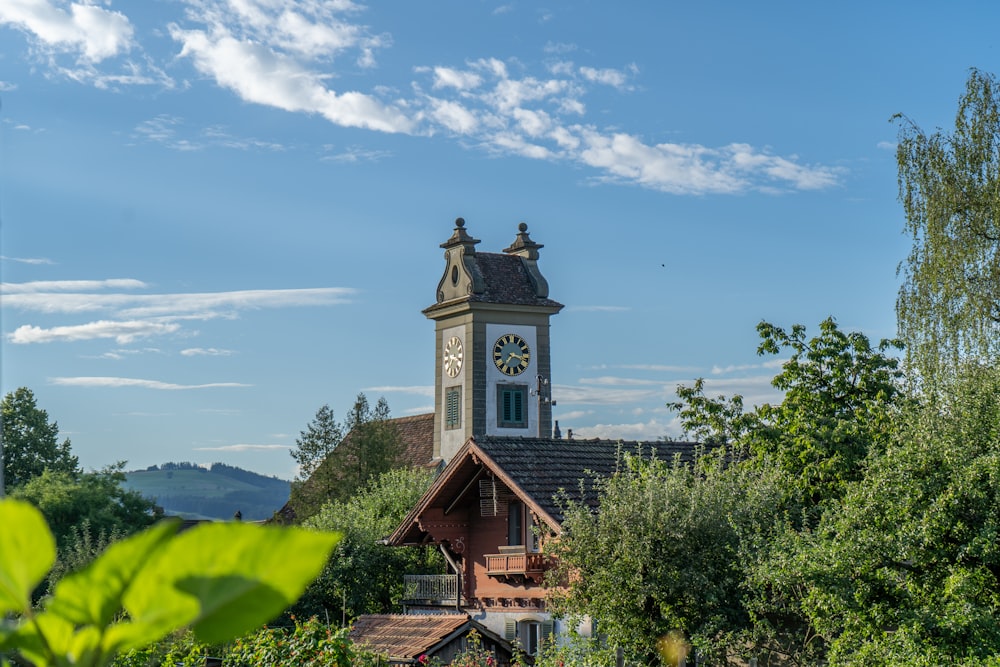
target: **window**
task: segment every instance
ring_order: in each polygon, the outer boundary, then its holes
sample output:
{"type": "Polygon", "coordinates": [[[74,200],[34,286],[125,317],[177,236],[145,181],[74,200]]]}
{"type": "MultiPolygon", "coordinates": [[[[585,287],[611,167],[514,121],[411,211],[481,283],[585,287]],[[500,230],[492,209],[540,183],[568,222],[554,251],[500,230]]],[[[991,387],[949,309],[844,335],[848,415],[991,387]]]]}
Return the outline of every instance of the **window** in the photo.
{"type": "Polygon", "coordinates": [[[519,546],[524,545],[523,526],[524,507],[522,503],[518,501],[513,501],[509,503],[508,516],[508,546],[519,546]]]}
{"type": "Polygon", "coordinates": [[[461,386],[451,387],[446,389],[445,411],[446,429],[457,429],[461,427],[461,386]]]}
{"type": "Polygon", "coordinates": [[[536,518],[524,504],[519,501],[511,501],[508,506],[508,538],[507,545],[512,546],[525,546],[528,552],[536,553],[540,551],[540,526],[536,518]]]}
{"type": "Polygon", "coordinates": [[[527,428],[527,408],[526,403],[527,385],[498,385],[497,390],[497,427],[516,428],[527,428]]]}
{"type": "Polygon", "coordinates": [[[519,621],[508,618],[505,623],[505,638],[509,641],[517,641],[523,651],[529,655],[537,655],[540,644],[551,636],[554,631],[554,624],[552,620],[523,619],[519,621]]]}

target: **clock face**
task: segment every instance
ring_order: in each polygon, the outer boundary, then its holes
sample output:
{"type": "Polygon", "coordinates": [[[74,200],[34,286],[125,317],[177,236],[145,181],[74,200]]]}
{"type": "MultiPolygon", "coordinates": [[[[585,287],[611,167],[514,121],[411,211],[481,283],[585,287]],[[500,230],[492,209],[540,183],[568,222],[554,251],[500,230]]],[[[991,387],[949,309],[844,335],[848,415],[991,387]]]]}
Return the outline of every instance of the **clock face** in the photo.
{"type": "Polygon", "coordinates": [[[506,375],[511,376],[519,375],[527,369],[530,361],[530,351],[529,347],[523,338],[516,334],[505,334],[496,340],[493,350],[493,359],[498,370],[506,375]]]}
{"type": "Polygon", "coordinates": [[[445,373],[450,377],[456,377],[462,368],[463,360],[463,346],[459,337],[455,336],[449,339],[446,344],[443,353],[443,363],[445,373]]]}

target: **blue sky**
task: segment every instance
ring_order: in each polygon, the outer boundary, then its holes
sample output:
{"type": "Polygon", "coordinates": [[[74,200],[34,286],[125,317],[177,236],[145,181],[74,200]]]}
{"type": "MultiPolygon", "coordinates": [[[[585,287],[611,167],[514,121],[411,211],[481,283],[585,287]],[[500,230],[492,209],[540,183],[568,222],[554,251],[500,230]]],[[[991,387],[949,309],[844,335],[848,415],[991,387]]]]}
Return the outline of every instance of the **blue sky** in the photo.
{"type": "Polygon", "coordinates": [[[288,450],[323,403],[342,418],[357,393],[386,398],[396,417],[432,410],[433,324],[419,312],[431,304],[444,264],[440,247],[460,215],[484,251],[499,252],[514,240],[519,221],[527,222],[554,299],[567,305],[552,326],[555,418],[579,437],[651,438],[681,435],[666,405],[679,385],[704,376],[710,393],[742,393],[750,405],[777,398],[768,384],[780,360],[756,357],[756,323],[806,324],[812,332],[827,315],[876,339],[895,335],[896,266],[908,250],[897,193],[892,114],[902,112],[926,129],[950,125],[970,67],[996,73],[999,8],[994,2],[699,2],[408,2],[364,4],[340,0],[168,0],[123,1],[5,0],[0,5],[0,272],[2,280],[2,391],[28,385],[88,468],[126,458],[131,468],[169,461],[223,462],[289,478],[295,473],[288,450]]]}

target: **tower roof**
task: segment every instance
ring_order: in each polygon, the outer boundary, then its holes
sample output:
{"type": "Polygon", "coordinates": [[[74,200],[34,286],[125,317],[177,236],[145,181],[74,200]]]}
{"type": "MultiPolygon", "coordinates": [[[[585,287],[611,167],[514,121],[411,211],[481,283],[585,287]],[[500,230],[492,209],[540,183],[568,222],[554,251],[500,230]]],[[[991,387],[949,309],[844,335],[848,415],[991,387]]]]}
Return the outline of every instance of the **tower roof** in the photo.
{"type": "Polygon", "coordinates": [[[446,250],[447,266],[437,290],[437,303],[424,310],[424,314],[431,317],[440,309],[463,303],[477,303],[518,306],[540,307],[557,313],[564,305],[548,298],[548,284],[537,267],[538,251],[543,246],[530,240],[527,223],[520,223],[515,241],[501,253],[476,252],[475,245],[480,242],[466,232],[464,219],[457,218],[452,236],[440,246],[446,250]]]}

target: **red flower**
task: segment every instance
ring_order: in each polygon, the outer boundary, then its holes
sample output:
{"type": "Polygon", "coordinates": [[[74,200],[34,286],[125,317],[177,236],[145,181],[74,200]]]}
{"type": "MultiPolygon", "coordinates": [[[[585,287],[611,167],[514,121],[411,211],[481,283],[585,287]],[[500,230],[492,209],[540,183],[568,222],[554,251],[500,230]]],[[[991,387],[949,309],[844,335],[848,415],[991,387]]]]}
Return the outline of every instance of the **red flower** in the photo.
{"type": "Polygon", "coordinates": [[[418,661],[420,664],[425,665],[428,663],[428,658],[426,654],[423,654],[419,656],[418,661]]]}

